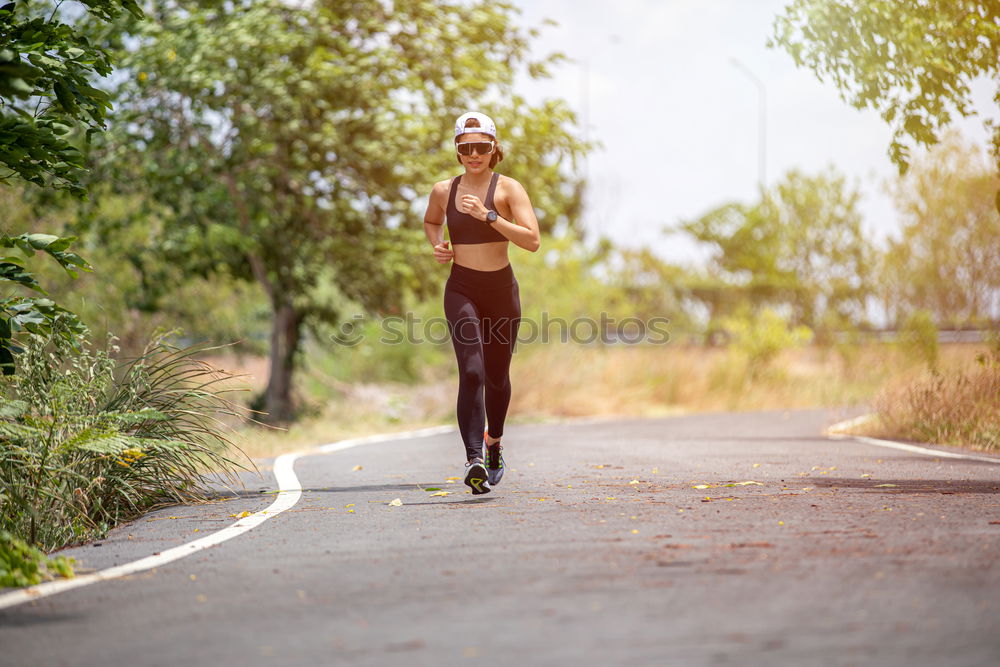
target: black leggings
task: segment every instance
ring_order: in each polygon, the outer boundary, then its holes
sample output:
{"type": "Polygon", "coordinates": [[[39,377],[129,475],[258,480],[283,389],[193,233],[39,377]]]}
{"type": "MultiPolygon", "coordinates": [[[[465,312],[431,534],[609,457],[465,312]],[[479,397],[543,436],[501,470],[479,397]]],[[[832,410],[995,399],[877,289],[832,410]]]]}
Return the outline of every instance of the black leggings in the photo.
{"type": "Polygon", "coordinates": [[[459,373],[459,388],[457,402],[457,416],[467,460],[482,456],[484,426],[488,418],[490,437],[501,438],[511,395],[509,367],[515,347],[520,317],[519,287],[510,265],[495,271],[481,271],[453,264],[444,291],[444,309],[456,355],[459,373]]]}

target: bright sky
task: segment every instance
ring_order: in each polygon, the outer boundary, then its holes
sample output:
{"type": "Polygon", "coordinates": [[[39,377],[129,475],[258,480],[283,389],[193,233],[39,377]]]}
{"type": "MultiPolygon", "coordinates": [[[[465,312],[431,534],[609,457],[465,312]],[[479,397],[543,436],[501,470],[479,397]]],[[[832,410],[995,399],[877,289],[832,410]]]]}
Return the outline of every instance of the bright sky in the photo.
{"type": "MultiPolygon", "coordinates": [[[[773,20],[787,0],[514,0],[522,9],[523,26],[540,26],[544,17],[557,20],[559,27],[544,27],[532,50],[537,55],[560,50],[576,62],[560,65],[552,80],[526,81],[519,87],[531,101],[554,96],[563,98],[588,121],[589,136],[605,146],[590,157],[587,167],[592,184],[584,220],[587,230],[609,236],[619,245],[653,247],[663,258],[678,262],[697,262],[700,255],[689,240],[663,234],[663,226],[695,217],[728,200],[755,201],[758,178],[758,90],[750,77],[731,62],[735,57],[766,85],[766,182],[772,184],[793,166],[813,174],[831,163],[860,186],[865,227],[880,241],[899,227],[891,200],[883,193],[883,181],[897,173],[886,153],[892,131],[874,111],[858,111],[841,100],[834,85],[820,83],[811,71],[797,68],[786,51],[765,47],[773,20]]],[[[987,140],[980,119],[961,121],[962,134],[984,146],[987,140]]],[[[988,85],[976,86],[976,109],[998,116],[988,85]]]]}

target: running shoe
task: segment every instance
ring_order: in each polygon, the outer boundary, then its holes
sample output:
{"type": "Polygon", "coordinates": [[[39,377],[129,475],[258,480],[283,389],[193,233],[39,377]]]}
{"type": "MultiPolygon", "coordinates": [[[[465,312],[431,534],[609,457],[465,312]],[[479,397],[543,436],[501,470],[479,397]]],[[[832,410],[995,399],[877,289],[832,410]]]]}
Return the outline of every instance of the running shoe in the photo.
{"type": "Polygon", "coordinates": [[[489,493],[491,489],[488,479],[487,469],[480,458],[476,458],[466,463],[468,470],[465,476],[464,483],[472,489],[472,494],[477,495],[489,493]]]}
{"type": "MultiPolygon", "coordinates": [[[[486,468],[488,476],[488,481],[490,485],[494,485],[498,484],[504,474],[505,466],[504,460],[502,454],[503,447],[498,442],[492,445],[485,444],[486,454],[486,468]]],[[[484,436],[484,443],[486,442],[485,435],[484,436]]]]}

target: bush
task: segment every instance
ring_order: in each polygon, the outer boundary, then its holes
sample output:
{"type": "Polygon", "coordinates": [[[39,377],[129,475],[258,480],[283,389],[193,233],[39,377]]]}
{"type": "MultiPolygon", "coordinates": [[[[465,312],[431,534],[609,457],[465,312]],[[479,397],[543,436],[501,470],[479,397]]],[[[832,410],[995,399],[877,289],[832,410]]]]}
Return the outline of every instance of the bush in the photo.
{"type": "Polygon", "coordinates": [[[71,558],[61,557],[50,558],[40,550],[15,537],[7,531],[0,531],[0,587],[20,587],[36,585],[44,579],[59,576],[70,578],[74,576],[73,567],[75,560],[71,558]]]}
{"type": "Polygon", "coordinates": [[[237,406],[221,396],[231,376],[191,357],[203,347],[175,348],[164,341],[169,334],[156,335],[140,356],[122,364],[111,357],[117,351],[114,336],[109,336],[106,349],[75,351],[56,334],[46,337],[32,334],[25,342],[18,375],[2,378],[0,397],[0,528],[47,550],[102,533],[158,504],[203,500],[208,478],[202,474],[211,470],[236,483],[236,470],[246,467],[226,456],[229,445],[219,414],[240,414],[237,406]]]}
{"type": "Polygon", "coordinates": [[[905,322],[900,337],[900,342],[909,357],[917,359],[926,364],[928,368],[933,369],[937,368],[939,356],[939,349],[938,330],[930,313],[925,310],[919,310],[912,313],[905,322]]]}
{"type": "Polygon", "coordinates": [[[733,337],[733,348],[745,357],[747,365],[747,373],[752,379],[762,374],[782,351],[805,344],[812,338],[812,331],[807,327],[802,326],[792,327],[777,313],[769,308],[750,316],[727,318],[723,324],[733,337]]]}

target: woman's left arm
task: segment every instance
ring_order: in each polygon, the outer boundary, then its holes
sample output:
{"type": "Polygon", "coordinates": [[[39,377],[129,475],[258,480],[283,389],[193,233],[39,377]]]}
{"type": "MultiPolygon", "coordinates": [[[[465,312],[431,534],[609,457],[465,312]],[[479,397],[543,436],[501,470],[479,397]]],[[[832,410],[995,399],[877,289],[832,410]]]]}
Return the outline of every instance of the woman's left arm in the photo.
{"type": "Polygon", "coordinates": [[[540,248],[540,234],[537,219],[527,193],[523,186],[515,180],[508,178],[505,182],[505,188],[511,212],[517,223],[510,222],[500,217],[491,225],[518,246],[535,253],[540,248]]]}

